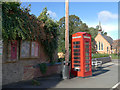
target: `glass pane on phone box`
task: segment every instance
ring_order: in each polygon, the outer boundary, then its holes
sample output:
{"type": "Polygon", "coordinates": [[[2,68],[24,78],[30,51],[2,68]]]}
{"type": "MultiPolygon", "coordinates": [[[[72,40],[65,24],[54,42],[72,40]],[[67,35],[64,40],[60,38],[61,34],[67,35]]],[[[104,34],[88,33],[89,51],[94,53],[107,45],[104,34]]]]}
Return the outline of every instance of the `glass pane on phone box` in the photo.
{"type": "Polygon", "coordinates": [[[86,52],[89,53],[89,49],[86,49],[86,52]]]}
{"type": "Polygon", "coordinates": [[[74,63],[80,63],[80,61],[74,61],[74,63]]]}
{"type": "Polygon", "coordinates": [[[89,71],[89,68],[86,68],[86,71],[89,71]]]}
{"type": "Polygon", "coordinates": [[[75,45],[77,46],[73,46],[73,48],[80,48],[80,45],[75,45]]]}
{"type": "Polygon", "coordinates": [[[89,53],[86,53],[86,56],[89,56],[89,53]]]}
{"type": "Polygon", "coordinates": [[[80,57],[74,57],[74,59],[80,59],[80,57]]]}
{"type": "Polygon", "coordinates": [[[86,67],[89,67],[89,64],[86,64],[86,67]]]}
{"type": "Polygon", "coordinates": [[[74,49],[74,52],[80,52],[80,49],[74,49]]]}
{"type": "Polygon", "coordinates": [[[89,42],[85,42],[85,44],[89,44],[89,42]]]}
{"type": "Polygon", "coordinates": [[[86,63],[89,63],[89,61],[86,61],[86,63]]]}
{"type": "Polygon", "coordinates": [[[74,55],[80,55],[80,53],[74,53],[74,55]]]}
{"type": "Polygon", "coordinates": [[[75,41],[77,42],[73,42],[73,44],[80,44],[80,41],[75,41]]]}
{"type": "Polygon", "coordinates": [[[89,45],[84,46],[87,48],[89,48],[89,45]]]}
{"type": "Polygon", "coordinates": [[[89,57],[86,57],[86,59],[89,59],[89,57]]]}

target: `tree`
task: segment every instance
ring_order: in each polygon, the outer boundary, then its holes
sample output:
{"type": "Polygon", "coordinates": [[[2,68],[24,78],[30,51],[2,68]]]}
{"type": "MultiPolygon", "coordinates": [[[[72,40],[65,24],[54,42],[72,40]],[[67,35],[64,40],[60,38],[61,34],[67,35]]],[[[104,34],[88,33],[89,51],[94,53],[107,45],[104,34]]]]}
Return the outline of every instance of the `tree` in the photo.
{"type": "Polygon", "coordinates": [[[98,27],[95,28],[91,27],[90,26],[89,31],[91,35],[91,38],[92,42],[91,40],[92,48],[92,52],[96,52],[96,46],[95,37],[97,36],[98,32],[98,27]]]}
{"type": "Polygon", "coordinates": [[[41,14],[40,15],[39,17],[38,15],[38,20],[43,22],[44,24],[44,28],[43,26],[45,35],[44,40],[41,40],[41,42],[43,45],[46,52],[49,57],[49,58],[51,62],[54,58],[53,57],[53,53],[54,55],[56,48],[57,50],[58,43],[57,45],[57,40],[58,36],[57,38],[58,34],[57,35],[58,27],[58,23],[53,20],[52,20],[47,12],[47,8],[44,8],[41,14]]]}
{"type": "MultiPolygon", "coordinates": [[[[85,24],[87,23],[83,23],[79,17],[75,15],[70,15],[69,18],[69,47],[70,49],[68,50],[71,50],[71,35],[77,32],[86,32],[90,34],[91,34],[92,38],[92,50],[94,53],[95,49],[95,42],[94,38],[95,38],[98,32],[98,27],[95,28],[91,27],[90,28],[85,24]]],[[[65,44],[65,17],[63,17],[59,20],[58,24],[59,22],[59,30],[58,45],[58,52],[64,52],[65,54],[65,46],[64,48],[65,44]]]]}
{"type": "MultiPolygon", "coordinates": [[[[74,15],[70,15],[69,18],[69,48],[71,48],[71,35],[77,32],[88,32],[89,30],[88,31],[88,26],[84,23],[82,22],[78,16],[74,15]]],[[[58,45],[58,52],[64,52],[65,54],[65,46],[64,48],[65,44],[65,17],[63,17],[59,20],[58,24],[59,22],[59,30],[58,45]]]]}
{"type": "Polygon", "coordinates": [[[29,40],[37,39],[38,36],[36,36],[37,30],[34,29],[40,26],[39,24],[38,26],[37,20],[38,22],[37,18],[36,18],[32,15],[29,14],[30,8],[30,4],[28,7],[24,8],[20,8],[21,3],[17,2],[3,2],[2,5],[2,12],[3,10],[2,15],[2,34],[3,40],[15,40],[19,38],[19,39],[23,40],[28,39],[26,40],[31,39],[29,40]]]}

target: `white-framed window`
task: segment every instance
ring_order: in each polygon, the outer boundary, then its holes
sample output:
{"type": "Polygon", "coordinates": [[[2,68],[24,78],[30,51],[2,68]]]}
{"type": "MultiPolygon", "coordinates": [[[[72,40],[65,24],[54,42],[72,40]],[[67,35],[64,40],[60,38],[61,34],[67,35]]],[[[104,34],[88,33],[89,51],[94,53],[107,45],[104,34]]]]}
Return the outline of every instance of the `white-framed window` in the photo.
{"type": "Polygon", "coordinates": [[[108,45],[107,48],[107,54],[109,50],[109,49],[108,45]]]}
{"type": "Polygon", "coordinates": [[[20,58],[38,58],[39,56],[39,43],[35,41],[23,41],[22,40],[21,45],[20,58]]]}
{"type": "Polygon", "coordinates": [[[99,42],[99,51],[100,49],[100,40],[99,42]]]}
{"type": "Polygon", "coordinates": [[[20,57],[23,58],[29,58],[30,56],[30,41],[22,41],[21,44],[21,52],[20,57]]]}
{"type": "Polygon", "coordinates": [[[31,42],[31,57],[38,57],[39,55],[39,44],[36,42],[31,42]]]}
{"type": "Polygon", "coordinates": [[[103,50],[103,43],[101,43],[101,50],[103,50]]]}

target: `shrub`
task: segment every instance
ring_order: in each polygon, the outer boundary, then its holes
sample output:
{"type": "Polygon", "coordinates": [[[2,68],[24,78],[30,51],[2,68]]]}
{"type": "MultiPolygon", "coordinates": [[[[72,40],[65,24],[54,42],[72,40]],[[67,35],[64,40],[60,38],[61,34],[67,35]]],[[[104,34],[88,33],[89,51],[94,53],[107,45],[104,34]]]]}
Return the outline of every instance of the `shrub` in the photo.
{"type": "Polygon", "coordinates": [[[109,54],[104,54],[96,53],[98,54],[93,54],[92,58],[98,58],[105,57],[109,57],[109,54]]]}
{"type": "Polygon", "coordinates": [[[47,70],[47,66],[46,63],[41,63],[40,65],[39,63],[40,70],[42,74],[45,74],[47,70]]]}
{"type": "Polygon", "coordinates": [[[58,62],[61,62],[65,60],[65,58],[58,58],[58,62]]]}
{"type": "Polygon", "coordinates": [[[119,58],[120,59],[119,55],[117,54],[111,54],[112,59],[118,59],[119,58]]]}

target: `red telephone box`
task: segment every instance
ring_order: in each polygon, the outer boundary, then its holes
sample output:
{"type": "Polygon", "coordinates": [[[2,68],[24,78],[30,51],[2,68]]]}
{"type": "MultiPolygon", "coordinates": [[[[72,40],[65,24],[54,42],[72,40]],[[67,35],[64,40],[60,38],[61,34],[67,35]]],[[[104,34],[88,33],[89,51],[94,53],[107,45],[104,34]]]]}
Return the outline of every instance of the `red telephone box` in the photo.
{"type": "Polygon", "coordinates": [[[91,35],[85,32],[79,32],[77,33],[76,33],[72,35],[71,48],[71,74],[72,74],[79,77],[83,77],[92,76],[92,70],[91,55],[91,35]]]}

